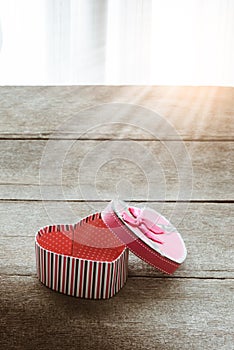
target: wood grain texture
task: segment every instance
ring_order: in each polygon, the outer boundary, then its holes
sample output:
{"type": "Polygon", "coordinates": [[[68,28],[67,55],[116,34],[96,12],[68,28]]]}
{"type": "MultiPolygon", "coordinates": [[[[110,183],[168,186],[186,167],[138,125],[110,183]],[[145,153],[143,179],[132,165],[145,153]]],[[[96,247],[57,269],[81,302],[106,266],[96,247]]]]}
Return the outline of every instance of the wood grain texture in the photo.
{"type": "Polygon", "coordinates": [[[65,296],[51,291],[41,285],[35,277],[27,276],[13,277],[1,276],[0,305],[0,340],[2,348],[11,349],[127,349],[164,349],[168,350],[187,349],[224,349],[229,350],[233,348],[233,339],[232,335],[233,325],[233,280],[224,280],[168,279],[130,278],[125,286],[114,298],[103,301],[88,301],[65,296]]]}
{"type": "Polygon", "coordinates": [[[234,88],[218,87],[183,87],[117,86],[62,86],[58,87],[0,87],[0,138],[45,138],[52,137],[101,139],[105,138],[156,139],[150,133],[138,128],[137,124],[143,120],[155,130],[159,139],[172,139],[176,136],[164,130],[167,120],[183,139],[210,140],[233,139],[234,133],[232,119],[234,111],[233,101],[234,97],[234,88]],[[155,122],[155,113],[151,113],[139,108],[135,109],[136,105],[145,107],[158,113],[165,118],[165,123],[155,122]],[[123,103],[125,106],[113,106],[109,108],[100,108],[100,104],[123,103]],[[58,135],[51,135],[59,126],[63,126],[58,135]],[[94,109],[82,113],[78,112],[91,107],[94,109]],[[113,120],[119,120],[120,124],[113,125],[113,120]]]}
{"type": "Polygon", "coordinates": [[[234,312],[233,307],[233,167],[234,125],[232,121],[234,112],[234,88],[207,87],[73,86],[61,87],[0,87],[0,327],[0,349],[101,349],[163,349],[168,350],[233,349],[234,312]],[[131,254],[129,265],[129,278],[126,285],[114,298],[104,301],[96,301],[73,298],[53,292],[40,284],[35,274],[34,235],[38,228],[51,223],[70,223],[104,208],[107,200],[118,197],[143,203],[149,201],[148,205],[165,215],[181,232],[188,250],[188,255],[184,264],[170,277],[157,271],[131,254]],[[49,155],[48,159],[42,158],[43,154],[49,155]]]}
{"type": "Polygon", "coordinates": [[[23,199],[40,199],[40,189],[43,194],[43,199],[104,200],[111,200],[118,195],[125,200],[188,200],[192,199],[201,200],[233,200],[233,158],[234,142],[191,142],[181,143],[169,141],[163,143],[155,141],[143,141],[139,142],[129,141],[82,141],[76,142],[72,140],[53,141],[48,144],[46,141],[19,141],[1,140],[0,145],[0,165],[1,169],[0,178],[0,184],[1,198],[10,199],[14,198],[23,199]]]}
{"type": "MultiPolygon", "coordinates": [[[[225,278],[234,277],[233,238],[233,219],[231,213],[233,208],[228,204],[198,204],[192,203],[188,205],[184,204],[179,204],[176,209],[174,203],[150,203],[151,207],[160,212],[171,220],[182,234],[188,251],[188,255],[185,263],[175,272],[174,277],[225,278]]],[[[54,202],[50,203],[30,202],[22,202],[0,203],[0,211],[1,215],[0,224],[1,228],[0,245],[2,248],[0,252],[0,269],[3,274],[16,275],[31,275],[35,274],[34,236],[38,228],[48,224],[59,223],[70,223],[73,215],[77,215],[77,220],[93,212],[104,209],[107,203],[69,203],[71,212],[73,212],[70,217],[64,210],[64,203],[60,203],[54,202]]],[[[129,265],[129,276],[147,276],[156,277],[160,276],[169,277],[162,274],[133,255],[131,253],[129,265]]]]}

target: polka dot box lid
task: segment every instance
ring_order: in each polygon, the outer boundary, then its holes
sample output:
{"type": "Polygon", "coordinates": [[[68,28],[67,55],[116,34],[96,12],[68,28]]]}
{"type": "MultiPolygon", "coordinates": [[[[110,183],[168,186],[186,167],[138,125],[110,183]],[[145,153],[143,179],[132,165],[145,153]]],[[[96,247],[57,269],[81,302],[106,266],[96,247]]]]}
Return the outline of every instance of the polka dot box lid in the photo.
{"type": "Polygon", "coordinates": [[[166,273],[172,273],[176,270],[185,258],[186,252],[182,238],[170,223],[158,213],[148,208],[144,210],[139,208],[129,207],[126,203],[119,201],[112,201],[102,213],[94,213],[75,224],[46,226],[38,231],[35,238],[36,262],[38,278],[42,283],[53,290],[72,296],[94,299],[104,299],[112,297],[123,287],[127,279],[128,265],[128,248],[143,260],[166,273]]]}

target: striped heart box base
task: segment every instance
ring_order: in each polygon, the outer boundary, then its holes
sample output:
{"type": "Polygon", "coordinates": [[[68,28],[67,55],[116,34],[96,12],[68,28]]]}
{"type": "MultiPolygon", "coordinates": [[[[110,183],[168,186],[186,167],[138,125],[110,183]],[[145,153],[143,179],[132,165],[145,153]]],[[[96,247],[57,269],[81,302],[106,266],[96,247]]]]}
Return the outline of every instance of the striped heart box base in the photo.
{"type": "Polygon", "coordinates": [[[78,223],[74,225],[57,225],[47,226],[39,230],[36,235],[35,241],[37,273],[39,280],[46,286],[58,292],[77,297],[92,299],[106,299],[115,295],[123,286],[127,280],[128,262],[128,250],[115,236],[109,229],[102,220],[100,212],[83,219],[78,223]]]}

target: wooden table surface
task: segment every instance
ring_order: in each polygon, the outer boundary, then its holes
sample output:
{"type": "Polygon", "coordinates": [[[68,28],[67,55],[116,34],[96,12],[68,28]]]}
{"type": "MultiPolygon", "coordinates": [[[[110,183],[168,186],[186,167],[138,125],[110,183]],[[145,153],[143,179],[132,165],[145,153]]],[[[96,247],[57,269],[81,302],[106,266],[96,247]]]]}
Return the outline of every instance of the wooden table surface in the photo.
{"type": "Polygon", "coordinates": [[[0,222],[1,226],[0,243],[0,349],[203,349],[233,349],[234,340],[233,285],[234,272],[233,255],[233,184],[234,88],[216,87],[142,87],[73,86],[69,87],[0,87],[0,222]],[[52,291],[41,285],[36,276],[34,252],[34,235],[38,228],[51,223],[69,222],[104,208],[107,202],[117,195],[136,204],[148,201],[150,206],[170,218],[182,234],[188,250],[187,260],[171,277],[157,271],[131,254],[129,265],[129,278],[123,289],[113,299],[97,301],[73,298],[52,291]],[[155,112],[164,117],[158,119],[155,112]]]}

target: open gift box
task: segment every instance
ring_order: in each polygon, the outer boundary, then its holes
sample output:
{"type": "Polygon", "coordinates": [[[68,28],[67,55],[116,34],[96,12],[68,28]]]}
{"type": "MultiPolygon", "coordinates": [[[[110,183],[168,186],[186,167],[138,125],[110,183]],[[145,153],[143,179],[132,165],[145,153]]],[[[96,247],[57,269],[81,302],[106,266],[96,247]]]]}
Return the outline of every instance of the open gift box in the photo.
{"type": "Polygon", "coordinates": [[[68,295],[92,299],[105,299],[113,296],[121,289],[127,280],[128,268],[128,253],[129,249],[136,255],[149,264],[166,273],[171,274],[179,267],[186,257],[186,250],[183,240],[174,226],[164,217],[150,208],[142,208],[130,207],[122,201],[112,201],[103,212],[90,215],[75,224],[46,226],[37,232],[35,239],[37,274],[40,281],[51,289],[68,295]]]}

